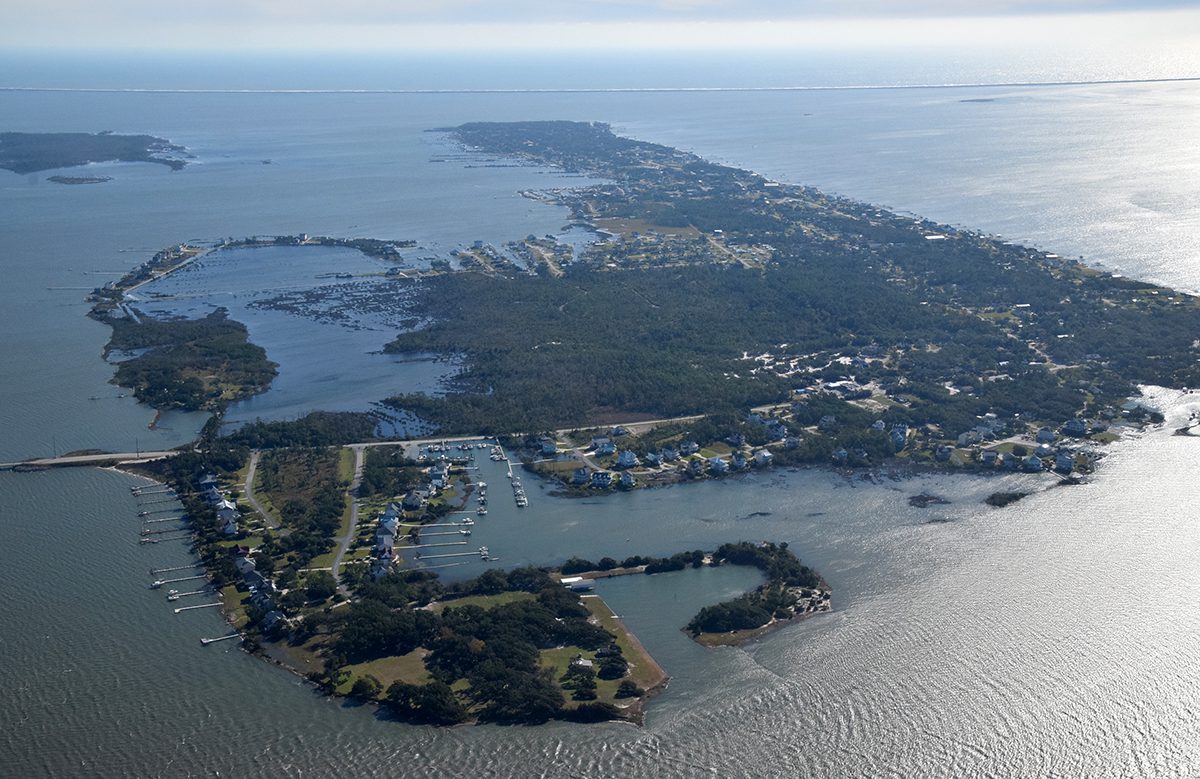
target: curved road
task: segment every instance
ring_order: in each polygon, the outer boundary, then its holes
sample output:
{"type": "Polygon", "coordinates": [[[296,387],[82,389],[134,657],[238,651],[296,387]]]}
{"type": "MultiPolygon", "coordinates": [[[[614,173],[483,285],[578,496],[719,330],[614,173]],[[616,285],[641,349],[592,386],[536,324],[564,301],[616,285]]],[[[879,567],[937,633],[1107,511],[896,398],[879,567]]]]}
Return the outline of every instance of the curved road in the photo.
{"type": "Polygon", "coordinates": [[[257,500],[254,491],[253,486],[260,454],[256,449],[250,455],[246,478],[243,487],[243,494],[247,501],[260,516],[269,528],[273,530],[278,529],[278,525],[273,524],[271,516],[257,500]]]}
{"type": "Polygon", "coordinates": [[[349,446],[355,454],[354,474],[350,487],[351,504],[350,525],[345,537],[341,540],[338,550],[331,564],[331,573],[337,583],[338,590],[346,597],[350,598],[350,591],[340,580],[340,566],[343,558],[356,537],[358,517],[358,502],[356,494],[360,485],[365,459],[365,445],[358,444],[349,446]]]}

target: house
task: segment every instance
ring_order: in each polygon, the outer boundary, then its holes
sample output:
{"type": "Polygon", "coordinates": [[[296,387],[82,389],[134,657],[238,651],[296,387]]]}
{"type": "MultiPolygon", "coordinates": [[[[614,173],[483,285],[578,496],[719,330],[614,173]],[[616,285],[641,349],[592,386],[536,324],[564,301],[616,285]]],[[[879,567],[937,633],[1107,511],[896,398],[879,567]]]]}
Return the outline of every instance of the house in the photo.
{"type": "Polygon", "coordinates": [[[251,590],[264,593],[270,593],[275,591],[275,587],[272,581],[256,570],[243,575],[245,582],[251,590]]]}
{"type": "Polygon", "coordinates": [[[377,579],[381,578],[389,573],[395,558],[394,552],[390,549],[382,549],[372,556],[369,574],[373,579],[377,579]]]}
{"type": "Polygon", "coordinates": [[[197,482],[197,487],[202,490],[203,490],[209,487],[216,487],[218,483],[217,477],[211,473],[205,473],[197,482]]]}
{"type": "Polygon", "coordinates": [[[898,427],[891,429],[890,436],[890,440],[894,451],[900,451],[904,449],[907,443],[907,429],[902,430],[898,427]]]}
{"type": "Polygon", "coordinates": [[[1069,420],[1062,426],[1062,431],[1064,435],[1075,437],[1083,437],[1087,435],[1089,428],[1087,422],[1080,418],[1076,417],[1069,420]]]}
{"type": "Polygon", "coordinates": [[[786,449],[791,450],[797,449],[801,445],[802,439],[797,436],[787,436],[784,440],[784,445],[786,449]]]}
{"type": "Polygon", "coordinates": [[[239,531],[238,524],[240,517],[240,513],[234,508],[223,508],[217,511],[217,519],[220,524],[222,534],[229,536],[237,535],[239,531]]]}
{"type": "Polygon", "coordinates": [[[709,471],[714,474],[723,474],[729,472],[729,463],[720,457],[712,457],[707,460],[709,471]]]}
{"type": "Polygon", "coordinates": [[[414,491],[409,491],[404,497],[401,504],[404,510],[411,511],[421,510],[425,504],[425,500],[421,495],[414,491]]]}
{"type": "Polygon", "coordinates": [[[952,451],[950,447],[945,445],[938,447],[935,453],[935,459],[940,462],[948,462],[951,456],[952,451]]]}
{"type": "Polygon", "coordinates": [[[981,438],[980,434],[976,430],[972,430],[960,434],[957,438],[957,446],[961,448],[979,442],[981,438]]]}
{"type": "Polygon", "coordinates": [[[1021,466],[1024,471],[1031,473],[1041,472],[1044,467],[1041,459],[1035,455],[1030,455],[1021,461],[1021,466]]]}
{"type": "Polygon", "coordinates": [[[396,536],[394,532],[383,526],[376,529],[375,540],[375,549],[391,551],[394,548],[396,536]]]}
{"type": "Polygon", "coordinates": [[[882,419],[878,419],[870,425],[870,429],[876,431],[883,432],[886,428],[886,423],[882,419]]]}
{"type": "Polygon", "coordinates": [[[607,489],[612,487],[613,473],[606,471],[597,471],[592,473],[591,478],[591,486],[596,488],[607,489]]]}
{"type": "Polygon", "coordinates": [[[689,456],[699,451],[700,447],[695,441],[690,440],[683,443],[679,448],[679,452],[684,456],[689,456]]]}
{"type": "Polygon", "coordinates": [[[628,435],[628,430],[621,426],[615,426],[610,429],[609,434],[612,437],[619,437],[623,436],[628,435]]]}
{"type": "Polygon", "coordinates": [[[619,486],[623,489],[633,489],[636,485],[636,481],[632,474],[627,471],[621,474],[619,481],[619,486]]]}
{"type": "Polygon", "coordinates": [[[1065,474],[1070,474],[1074,468],[1074,456],[1071,452],[1065,451],[1061,451],[1056,454],[1054,469],[1065,474]]]}
{"type": "Polygon", "coordinates": [[[673,447],[667,447],[663,448],[661,455],[664,462],[672,462],[677,461],[680,457],[679,451],[673,447]]]}
{"type": "Polygon", "coordinates": [[[689,460],[686,469],[689,476],[697,477],[703,475],[705,461],[698,458],[689,460]]]}
{"type": "Polygon", "coordinates": [[[611,440],[607,437],[593,437],[591,440],[591,448],[598,451],[603,446],[611,443],[611,440]]]}
{"type": "Polygon", "coordinates": [[[613,442],[606,440],[605,442],[596,447],[595,452],[597,456],[608,456],[616,453],[616,446],[613,442]]]}
{"type": "Polygon", "coordinates": [[[256,565],[254,561],[247,557],[239,557],[234,560],[235,567],[240,575],[244,577],[250,573],[256,571],[256,565]]]}
{"type": "Polygon", "coordinates": [[[739,451],[732,454],[730,462],[730,468],[736,471],[745,469],[748,465],[748,460],[742,452],[739,451]]]}
{"type": "Polygon", "coordinates": [[[215,485],[210,485],[202,490],[201,494],[204,500],[211,505],[216,505],[226,498],[216,487],[215,485]]]}
{"type": "Polygon", "coordinates": [[[773,464],[773,454],[769,451],[765,449],[761,449],[754,453],[754,461],[757,466],[762,467],[767,467],[773,464]]]}
{"type": "Polygon", "coordinates": [[[581,654],[575,656],[570,662],[570,666],[576,668],[593,668],[593,661],[586,659],[581,654]]]}
{"type": "Polygon", "coordinates": [[[660,455],[656,453],[648,453],[644,458],[647,465],[655,467],[660,466],[662,459],[660,455]]]}
{"type": "Polygon", "coordinates": [[[1035,440],[1039,444],[1044,444],[1053,443],[1057,436],[1051,428],[1047,427],[1043,427],[1038,430],[1035,440]]]}
{"type": "Polygon", "coordinates": [[[849,452],[844,448],[840,448],[832,454],[832,459],[839,464],[847,464],[849,457],[849,452]]]}
{"type": "Polygon", "coordinates": [[[285,624],[286,624],[286,619],[282,612],[276,609],[266,613],[262,619],[260,624],[261,630],[265,633],[271,632],[285,624]]]}
{"type": "Polygon", "coordinates": [[[739,433],[731,435],[725,438],[724,441],[734,447],[740,447],[745,445],[746,439],[744,435],[739,433]]]}
{"type": "Polygon", "coordinates": [[[622,469],[637,467],[640,463],[639,459],[632,450],[622,450],[617,459],[616,467],[622,469]]]}
{"type": "Polygon", "coordinates": [[[994,467],[998,462],[998,453],[993,450],[983,450],[980,456],[980,461],[985,465],[994,467]]]}
{"type": "Polygon", "coordinates": [[[542,457],[552,457],[557,455],[558,451],[556,442],[551,440],[547,440],[542,442],[540,450],[542,457]]]}
{"type": "Polygon", "coordinates": [[[586,485],[590,478],[589,471],[584,467],[580,467],[574,471],[571,483],[577,486],[586,485]]]}
{"type": "Polygon", "coordinates": [[[1053,454],[1053,448],[1048,444],[1043,443],[1037,446],[1034,453],[1039,457],[1047,457],[1053,454]]]}
{"type": "Polygon", "coordinates": [[[772,440],[780,441],[785,439],[788,435],[789,431],[784,423],[778,420],[773,419],[768,421],[765,425],[768,434],[772,440]]]}
{"type": "Polygon", "coordinates": [[[823,431],[827,431],[835,428],[837,424],[836,417],[832,415],[826,415],[821,417],[818,423],[818,428],[823,431]]]}

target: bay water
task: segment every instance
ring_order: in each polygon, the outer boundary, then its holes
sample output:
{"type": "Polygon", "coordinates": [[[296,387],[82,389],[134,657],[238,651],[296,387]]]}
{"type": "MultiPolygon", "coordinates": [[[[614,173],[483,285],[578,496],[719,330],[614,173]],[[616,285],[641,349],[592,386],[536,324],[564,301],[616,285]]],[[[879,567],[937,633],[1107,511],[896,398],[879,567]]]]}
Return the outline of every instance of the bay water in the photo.
{"type": "MultiPolygon", "coordinates": [[[[1049,487],[1036,477],[851,478],[821,469],[766,474],[586,501],[558,499],[535,487],[527,511],[496,507],[479,528],[506,564],[690,549],[743,538],[786,541],[833,584],[835,611],[740,649],[703,650],[678,631],[695,610],[753,584],[741,571],[703,571],[608,581],[600,591],[674,678],[640,729],[622,725],[434,730],[387,722],[371,709],[320,698],[298,679],[222,643],[202,648],[196,639],[225,631],[211,610],[174,615],[160,592],[146,589],[149,568],[189,563],[182,543],[139,547],[131,478],[98,469],[0,474],[0,627],[0,773],[7,775],[220,775],[639,776],[1191,776],[1199,772],[1200,531],[1196,525],[1198,443],[1168,432],[1200,406],[1197,397],[1148,388],[1169,424],[1114,444],[1087,485],[1048,489],[1002,510],[981,503],[992,490],[1049,487]],[[906,499],[923,491],[944,496],[950,504],[917,510],[906,499]]],[[[152,413],[108,383],[113,367],[99,359],[107,329],[86,318],[85,292],[181,240],[292,233],[413,239],[435,255],[459,246],[558,232],[568,215],[518,195],[519,189],[570,185],[560,174],[535,168],[481,167],[450,155],[433,129],[470,120],[565,118],[610,121],[617,131],[795,182],[986,231],[1183,289],[1200,290],[1200,148],[1196,135],[1200,86],[1171,83],[973,89],[553,94],[243,94],[0,92],[4,130],[148,132],[185,145],[197,158],[181,172],[147,164],[93,164],[86,173],[115,177],[101,185],[65,186],[0,171],[0,297],[6,334],[0,385],[0,460],[86,448],[147,449],[190,441],[204,420],[199,414],[169,414],[151,431],[152,413]]],[[[296,380],[297,392],[266,411],[288,417],[313,407],[363,407],[377,392],[432,386],[430,373],[374,363],[367,393],[355,395],[356,372],[329,371],[329,381],[296,380]]],[[[288,319],[282,315],[252,321],[283,368],[339,358],[320,338],[288,355],[288,319]]],[[[366,333],[349,363],[362,368],[388,335],[366,333]]]]}

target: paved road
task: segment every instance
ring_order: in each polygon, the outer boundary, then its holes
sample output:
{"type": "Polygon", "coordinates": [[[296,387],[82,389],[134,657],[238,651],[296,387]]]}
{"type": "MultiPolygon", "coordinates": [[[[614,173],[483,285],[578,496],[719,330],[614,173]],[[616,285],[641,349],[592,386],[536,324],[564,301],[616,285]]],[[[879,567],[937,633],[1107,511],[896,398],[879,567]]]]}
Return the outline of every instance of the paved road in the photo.
{"type": "Polygon", "coordinates": [[[365,460],[365,445],[351,445],[350,447],[355,455],[354,475],[350,486],[351,504],[350,525],[346,535],[341,541],[337,552],[331,564],[331,572],[341,593],[348,598],[352,595],[349,590],[340,580],[340,566],[343,558],[356,537],[359,505],[356,494],[360,484],[365,460]]]}
{"type": "Polygon", "coordinates": [[[278,529],[278,525],[273,524],[272,517],[258,501],[253,488],[260,452],[254,449],[251,453],[243,489],[243,494],[247,501],[260,516],[269,528],[278,529]]]}
{"type": "Polygon", "coordinates": [[[8,470],[18,466],[49,467],[95,465],[147,462],[177,455],[178,451],[163,451],[134,452],[81,455],[25,460],[20,462],[6,463],[0,463],[0,470],[8,470]]]}

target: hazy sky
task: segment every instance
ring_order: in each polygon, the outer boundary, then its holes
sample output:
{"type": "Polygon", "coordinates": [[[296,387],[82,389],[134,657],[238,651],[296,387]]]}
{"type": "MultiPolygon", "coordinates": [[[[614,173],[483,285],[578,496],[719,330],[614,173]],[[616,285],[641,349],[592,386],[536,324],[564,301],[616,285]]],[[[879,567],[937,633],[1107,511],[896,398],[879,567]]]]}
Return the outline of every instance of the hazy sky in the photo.
{"type": "Polygon", "coordinates": [[[862,46],[913,46],[966,45],[1018,39],[1036,46],[1083,42],[1098,46],[1127,44],[1200,45],[1200,14],[1192,0],[394,0],[0,0],[0,45],[11,50],[26,48],[174,50],[237,49],[414,50],[544,49],[823,48],[862,46]]]}

